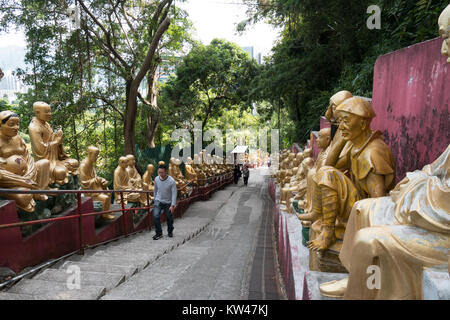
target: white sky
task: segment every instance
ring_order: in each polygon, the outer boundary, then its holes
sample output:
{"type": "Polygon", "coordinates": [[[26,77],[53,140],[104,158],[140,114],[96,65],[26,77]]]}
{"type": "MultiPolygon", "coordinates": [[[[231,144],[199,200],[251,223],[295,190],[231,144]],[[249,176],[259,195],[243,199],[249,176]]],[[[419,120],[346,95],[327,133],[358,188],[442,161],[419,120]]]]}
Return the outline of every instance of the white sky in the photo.
{"type": "MultiPolygon", "coordinates": [[[[250,27],[242,36],[237,35],[236,30],[236,25],[246,18],[246,6],[240,4],[242,0],[189,0],[184,3],[175,3],[187,11],[190,19],[193,23],[196,30],[194,37],[207,45],[213,38],[222,38],[237,43],[240,47],[254,46],[254,56],[261,52],[263,56],[269,54],[274,42],[278,37],[279,31],[262,22],[250,27]]],[[[26,45],[23,33],[17,33],[13,30],[10,34],[0,34],[0,47],[15,45],[24,46],[26,45]]]]}

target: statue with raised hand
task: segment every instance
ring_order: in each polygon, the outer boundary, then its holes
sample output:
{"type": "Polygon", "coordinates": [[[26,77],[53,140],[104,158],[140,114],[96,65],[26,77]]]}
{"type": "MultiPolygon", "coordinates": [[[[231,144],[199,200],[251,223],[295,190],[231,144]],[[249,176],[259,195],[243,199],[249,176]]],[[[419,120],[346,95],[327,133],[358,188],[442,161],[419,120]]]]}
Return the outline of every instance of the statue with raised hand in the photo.
{"type": "Polygon", "coordinates": [[[317,171],[316,176],[317,186],[313,195],[312,214],[306,217],[298,216],[300,220],[316,220],[312,225],[312,229],[317,236],[308,243],[309,248],[315,250],[325,250],[335,243],[337,239],[342,239],[351,209],[356,201],[370,197],[383,197],[394,187],[395,169],[395,164],[390,150],[383,140],[381,132],[371,130],[370,125],[371,120],[375,115],[370,102],[358,97],[348,98],[336,108],[335,113],[342,136],[346,143],[345,169],[349,171],[349,177],[336,167],[324,166],[317,171]]]}
{"type": "Polygon", "coordinates": [[[61,185],[68,183],[68,174],[78,175],[79,162],[75,159],[69,158],[63,149],[63,134],[62,129],[54,132],[49,123],[51,119],[51,106],[44,102],[35,102],[33,105],[33,110],[35,115],[28,126],[33,156],[36,161],[46,159],[50,161],[50,184],[57,183],[61,185]]]}

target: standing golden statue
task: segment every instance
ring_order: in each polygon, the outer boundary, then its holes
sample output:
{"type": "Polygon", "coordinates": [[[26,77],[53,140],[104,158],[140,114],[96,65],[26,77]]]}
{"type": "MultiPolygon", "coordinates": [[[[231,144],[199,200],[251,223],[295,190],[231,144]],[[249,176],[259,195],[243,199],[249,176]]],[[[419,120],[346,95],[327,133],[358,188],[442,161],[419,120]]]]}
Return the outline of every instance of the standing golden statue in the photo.
{"type": "Polygon", "coordinates": [[[77,160],[69,158],[63,149],[63,139],[64,133],[60,130],[54,132],[48,121],[51,121],[51,108],[46,102],[35,102],[33,105],[33,109],[35,116],[31,121],[28,128],[30,137],[33,157],[36,161],[46,159],[50,161],[50,184],[56,183],[61,184],[66,184],[68,181],[68,174],[77,175],[79,163],[77,160]]]}
{"type": "Polygon", "coordinates": [[[339,129],[346,144],[346,167],[349,171],[350,179],[342,171],[330,166],[324,166],[316,173],[317,185],[313,197],[312,215],[300,215],[299,219],[308,221],[316,220],[312,225],[312,231],[319,236],[309,242],[308,247],[314,250],[326,250],[338,239],[342,239],[350,212],[355,202],[368,197],[382,197],[394,186],[395,164],[390,150],[381,137],[381,132],[371,130],[370,123],[375,114],[370,103],[358,97],[353,97],[346,100],[337,107],[335,113],[338,117],[339,129]]]}
{"type": "MultiPolygon", "coordinates": [[[[103,178],[98,176],[96,172],[95,165],[98,158],[99,153],[99,149],[94,146],[88,146],[88,154],[86,158],[81,162],[80,167],[80,185],[83,190],[108,190],[108,181],[103,178]]],[[[91,194],[85,194],[90,197],[95,201],[99,201],[102,205],[103,211],[109,211],[111,203],[111,193],[93,193],[91,194]]],[[[115,218],[114,214],[106,213],[102,215],[102,219],[108,220],[112,220],[115,218]]]]}
{"type": "Polygon", "coordinates": [[[194,159],[192,164],[191,165],[195,171],[196,172],[197,180],[199,186],[204,186],[207,182],[207,177],[205,173],[202,169],[201,162],[200,158],[198,154],[194,154],[194,159]]]}
{"type": "MultiPolygon", "coordinates": [[[[0,188],[17,189],[39,189],[44,190],[48,189],[50,162],[46,159],[40,160],[35,162],[29,153],[24,140],[18,135],[19,125],[20,121],[18,115],[11,111],[2,111],[0,114],[0,188]]],[[[35,200],[47,200],[48,196],[41,194],[6,194],[2,193],[0,196],[6,199],[15,200],[18,208],[28,212],[33,212],[35,207],[35,200]]]]}

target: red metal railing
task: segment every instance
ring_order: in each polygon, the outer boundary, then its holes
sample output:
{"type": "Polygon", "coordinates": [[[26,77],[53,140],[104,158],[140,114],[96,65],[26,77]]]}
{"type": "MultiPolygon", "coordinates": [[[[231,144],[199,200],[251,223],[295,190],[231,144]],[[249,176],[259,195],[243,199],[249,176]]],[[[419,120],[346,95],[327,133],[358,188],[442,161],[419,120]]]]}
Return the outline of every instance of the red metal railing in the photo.
{"type": "MultiPolygon", "coordinates": [[[[83,218],[94,216],[102,215],[107,213],[122,212],[122,218],[123,232],[125,237],[128,236],[126,213],[130,211],[145,210],[149,211],[147,216],[149,229],[151,229],[150,217],[153,206],[152,205],[130,208],[125,208],[124,199],[124,193],[145,193],[147,196],[147,204],[150,204],[150,195],[153,191],[133,190],[32,190],[0,189],[0,196],[5,193],[10,194],[77,194],[77,214],[68,216],[49,218],[30,221],[13,223],[0,225],[0,230],[5,229],[52,222],[60,222],[74,219],[78,219],[79,239],[79,253],[84,254],[85,245],[83,239],[83,233],[82,224],[83,218]],[[94,212],[82,213],[82,194],[92,194],[95,193],[119,193],[121,201],[121,208],[113,210],[94,212]]],[[[221,181],[223,183],[218,187],[221,187],[231,176],[231,172],[219,177],[214,177],[214,183],[221,181]]],[[[178,189],[178,191],[185,189],[192,181],[188,181],[184,186],[178,189]]],[[[214,190],[210,189],[205,193],[208,195],[214,190]]],[[[118,239],[116,238],[103,242],[105,243],[118,239]]]]}

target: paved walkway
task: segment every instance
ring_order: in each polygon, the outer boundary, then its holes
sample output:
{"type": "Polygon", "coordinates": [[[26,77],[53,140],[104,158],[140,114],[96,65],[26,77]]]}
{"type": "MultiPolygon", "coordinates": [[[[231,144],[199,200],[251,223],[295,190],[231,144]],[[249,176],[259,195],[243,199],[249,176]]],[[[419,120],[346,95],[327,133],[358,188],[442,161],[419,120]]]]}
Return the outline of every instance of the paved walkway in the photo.
{"type": "MultiPolygon", "coordinates": [[[[267,217],[268,212],[266,183],[267,169],[263,168],[251,171],[249,185],[245,188],[241,179],[237,186],[231,185],[224,190],[214,195],[209,204],[219,203],[226,199],[222,207],[218,210],[189,210],[187,216],[205,217],[215,215],[214,220],[198,236],[167,254],[145,269],[105,295],[102,299],[262,299],[280,299],[275,280],[275,270],[272,247],[272,238],[271,219],[267,217]]],[[[175,235],[180,231],[175,223],[175,235]]],[[[196,207],[201,208],[205,203],[200,202],[196,207]]]]}

